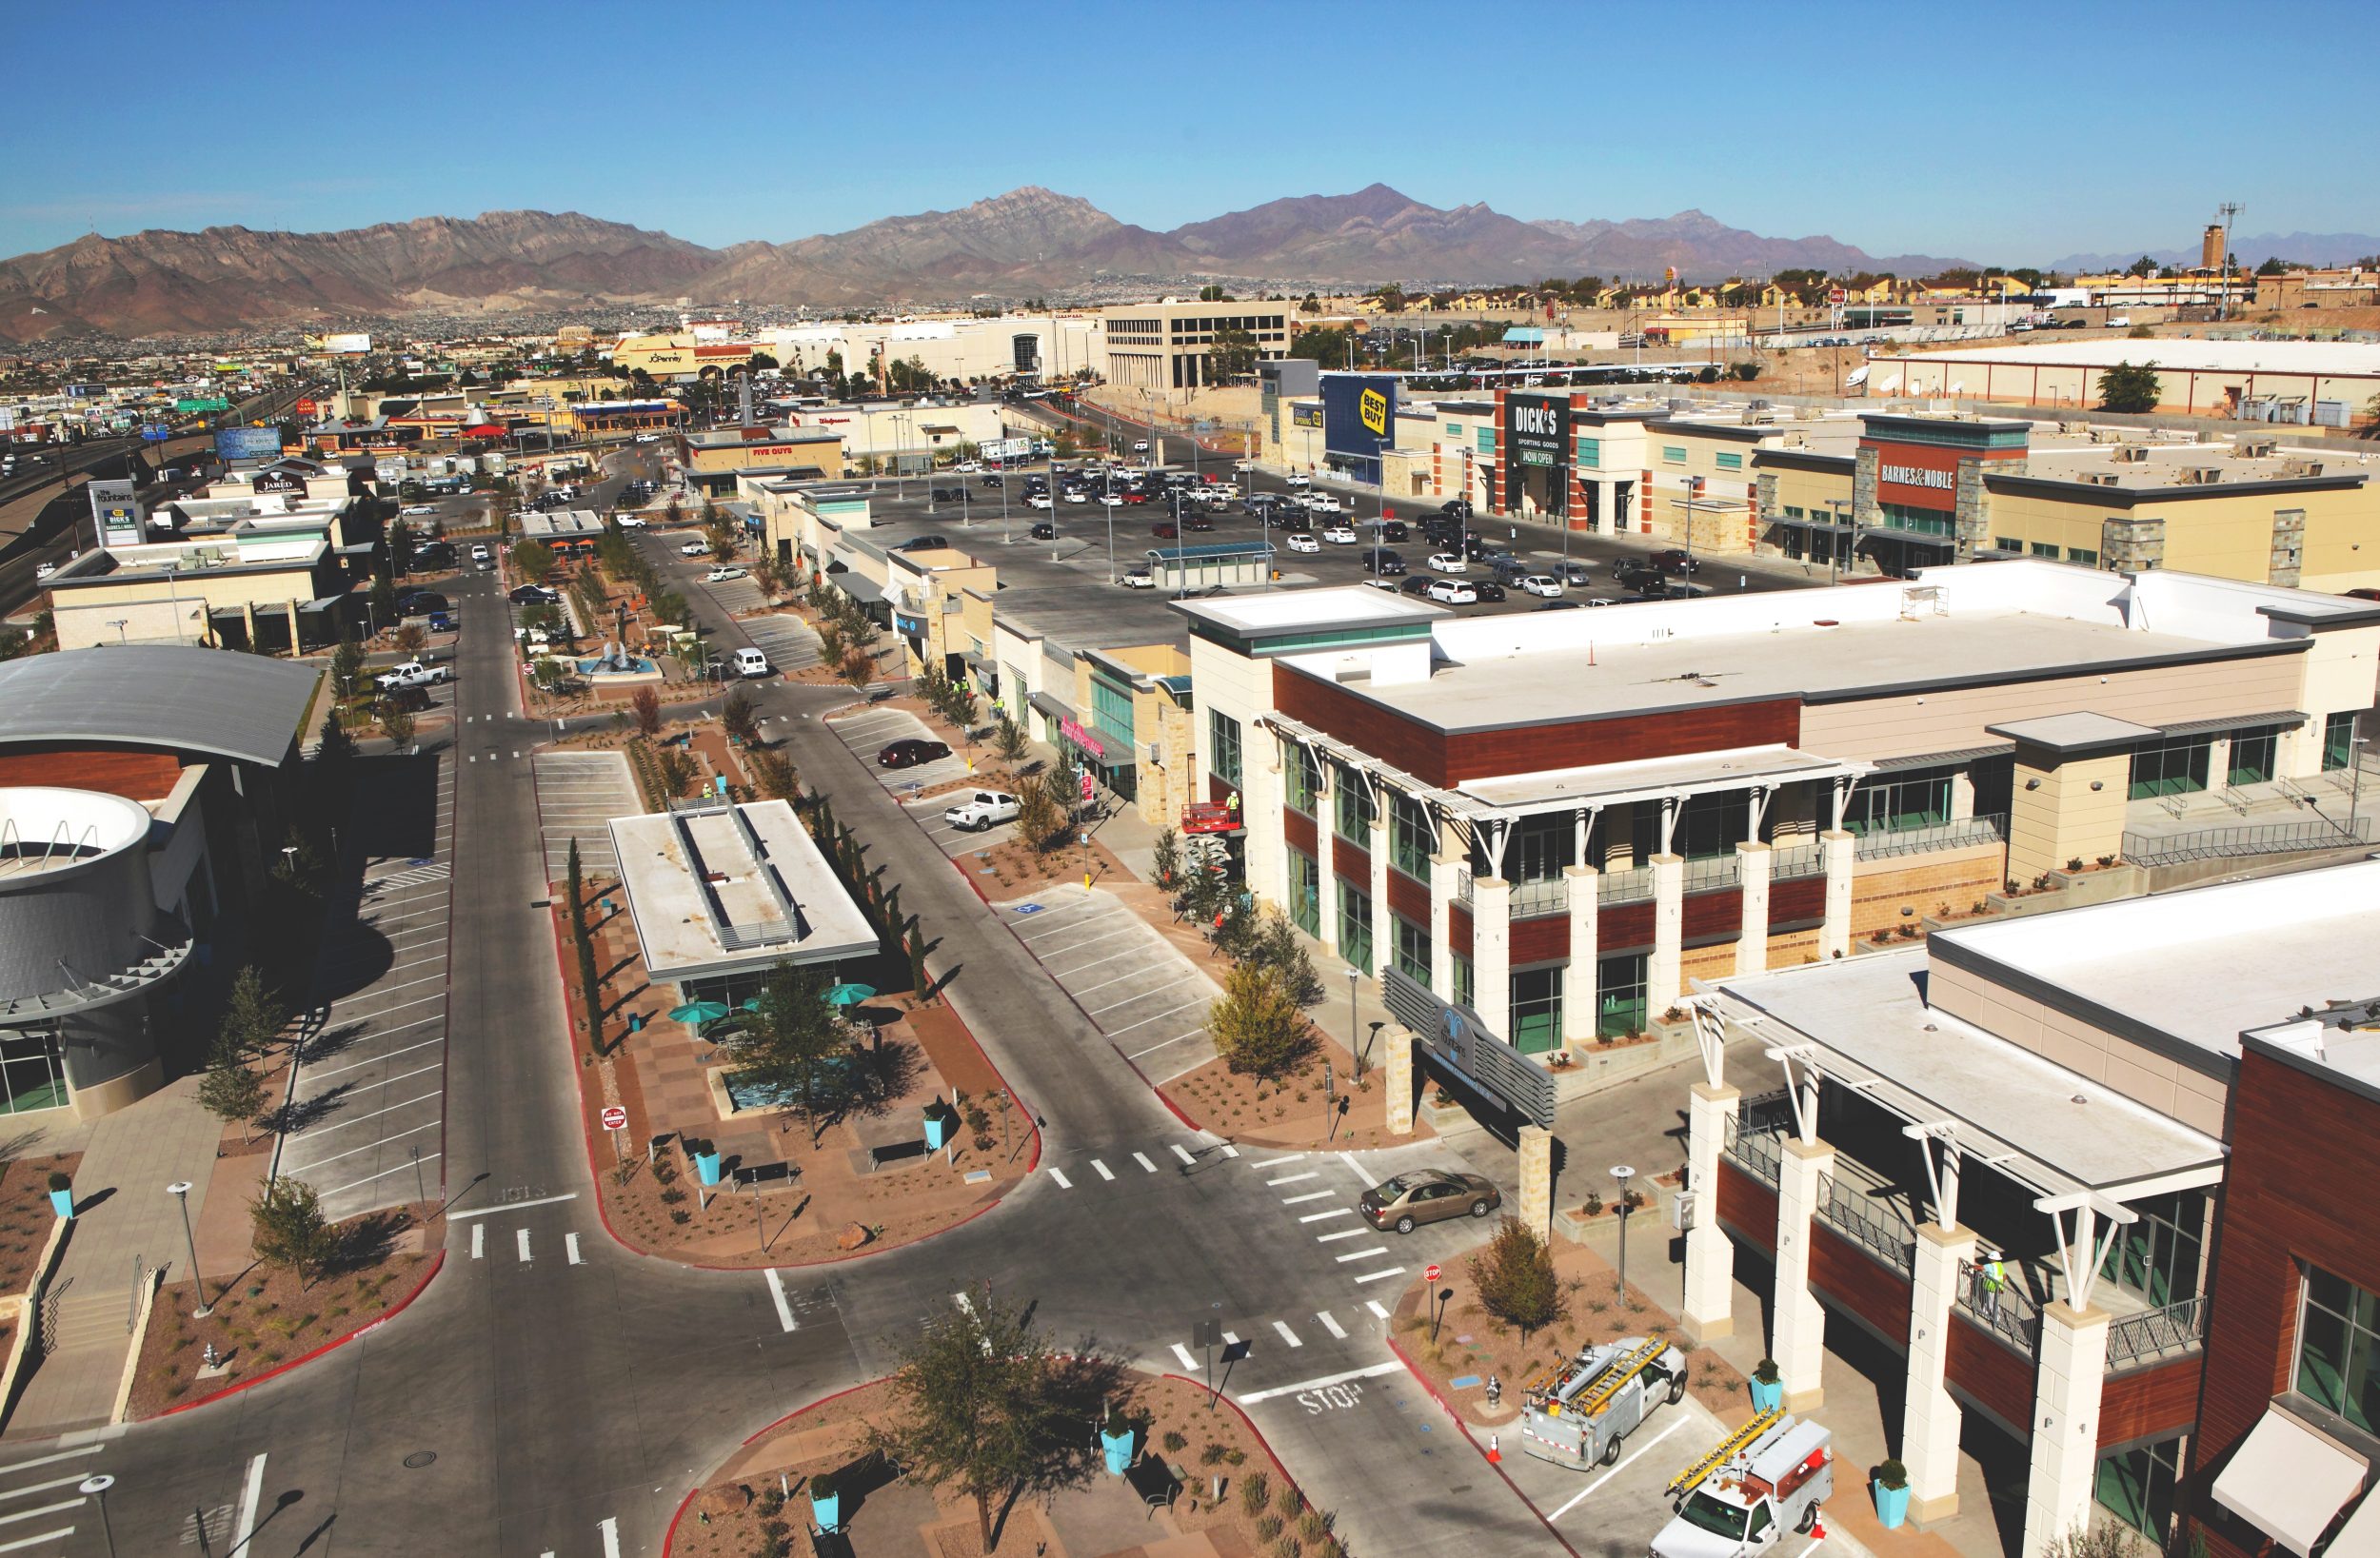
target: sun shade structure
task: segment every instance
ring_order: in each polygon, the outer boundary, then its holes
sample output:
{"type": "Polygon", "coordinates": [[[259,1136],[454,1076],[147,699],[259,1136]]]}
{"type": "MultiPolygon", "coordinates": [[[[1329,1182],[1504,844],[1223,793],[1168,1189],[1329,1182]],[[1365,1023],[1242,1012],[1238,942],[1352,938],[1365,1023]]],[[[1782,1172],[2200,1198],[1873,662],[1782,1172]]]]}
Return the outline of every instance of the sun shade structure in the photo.
{"type": "Polygon", "coordinates": [[[876,995],[875,988],[864,984],[845,982],[835,985],[825,993],[825,999],[832,1004],[845,1007],[856,1006],[876,995]]]}
{"type": "Polygon", "coordinates": [[[729,1015],[731,1009],[723,1003],[706,1000],[697,1000],[672,1009],[668,1015],[672,1021],[697,1026],[715,1021],[729,1015]]]}
{"type": "Polygon", "coordinates": [[[2364,1461],[2281,1410],[2270,1408],[2214,1482],[2214,1501],[2271,1534],[2279,1546],[2305,1558],[2341,1508],[2360,1489],[2366,1469],[2364,1461]]]}

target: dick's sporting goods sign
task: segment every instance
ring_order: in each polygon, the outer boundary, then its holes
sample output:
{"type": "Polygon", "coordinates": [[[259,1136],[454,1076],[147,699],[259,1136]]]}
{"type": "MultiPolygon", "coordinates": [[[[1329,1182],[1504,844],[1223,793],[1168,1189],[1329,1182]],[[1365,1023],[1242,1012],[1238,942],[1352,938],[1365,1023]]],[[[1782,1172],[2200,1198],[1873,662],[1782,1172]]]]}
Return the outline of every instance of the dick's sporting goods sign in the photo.
{"type": "Polygon", "coordinates": [[[1567,395],[1512,395],[1507,396],[1505,414],[1506,442],[1513,464],[1549,468],[1566,466],[1570,429],[1570,409],[1567,395]]]}

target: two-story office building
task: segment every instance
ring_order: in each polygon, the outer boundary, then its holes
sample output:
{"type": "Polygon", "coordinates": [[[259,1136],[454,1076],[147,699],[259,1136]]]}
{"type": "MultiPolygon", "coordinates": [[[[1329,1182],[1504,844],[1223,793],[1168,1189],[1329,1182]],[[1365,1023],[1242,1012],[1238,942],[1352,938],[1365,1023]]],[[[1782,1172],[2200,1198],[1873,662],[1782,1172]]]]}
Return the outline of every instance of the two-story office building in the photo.
{"type": "Polygon", "coordinates": [[[2291,786],[2345,798],[2357,712],[2372,705],[2380,611],[2367,602],[2163,573],[2133,578],[2019,562],[1929,572],[1914,583],[1635,604],[1601,611],[1457,618],[1427,602],[1359,587],[1174,602],[1189,621],[1200,799],[1241,795],[1248,886],[1361,969],[1395,966],[1532,1053],[1639,1030],[1677,1003],[1692,980],[1832,959],[1924,917],[1967,913],[1993,892],[2127,853],[2179,850],[2171,834],[2218,825],[2195,810],[2205,793],[2272,811],[2274,848],[2304,819],[2291,786]]]}

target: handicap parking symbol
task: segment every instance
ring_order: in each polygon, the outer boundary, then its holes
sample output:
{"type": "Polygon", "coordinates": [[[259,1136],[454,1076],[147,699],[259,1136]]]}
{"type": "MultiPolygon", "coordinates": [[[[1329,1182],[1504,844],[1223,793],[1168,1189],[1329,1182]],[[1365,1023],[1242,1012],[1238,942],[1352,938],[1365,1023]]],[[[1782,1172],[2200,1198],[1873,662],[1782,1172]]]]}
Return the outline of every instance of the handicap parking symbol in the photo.
{"type": "Polygon", "coordinates": [[[1017,907],[1016,912],[1021,916],[1036,914],[1041,912],[1045,906],[1039,904],[1024,904],[1017,907]]]}

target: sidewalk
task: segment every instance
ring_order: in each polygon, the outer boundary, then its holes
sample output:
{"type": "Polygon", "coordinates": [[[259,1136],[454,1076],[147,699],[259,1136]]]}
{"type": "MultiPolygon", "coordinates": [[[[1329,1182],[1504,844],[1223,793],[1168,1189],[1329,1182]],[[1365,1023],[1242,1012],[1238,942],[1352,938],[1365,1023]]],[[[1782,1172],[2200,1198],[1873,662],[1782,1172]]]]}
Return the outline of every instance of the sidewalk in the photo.
{"type": "Polygon", "coordinates": [[[179,1280],[188,1262],[181,1210],[167,1186],[188,1180],[192,1226],[203,1220],[223,1127],[196,1100],[201,1076],[192,1074],[141,1101],[89,1124],[77,1177],[78,1221],[50,1290],[61,1302],[96,1312],[117,1305],[128,1318],[126,1328],[94,1323],[74,1329],[33,1372],[5,1428],[10,1437],[40,1437],[106,1423],[111,1412],[129,1345],[129,1319],[136,1265],[168,1268],[169,1279],[179,1280]]]}

